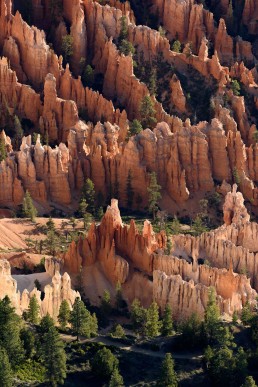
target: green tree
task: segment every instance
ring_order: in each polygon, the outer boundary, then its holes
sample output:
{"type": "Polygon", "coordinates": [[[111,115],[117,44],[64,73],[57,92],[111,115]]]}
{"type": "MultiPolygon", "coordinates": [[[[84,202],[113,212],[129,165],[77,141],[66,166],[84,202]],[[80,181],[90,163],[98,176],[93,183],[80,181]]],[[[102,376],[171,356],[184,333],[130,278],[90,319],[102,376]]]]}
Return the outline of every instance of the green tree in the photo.
{"type": "Polygon", "coordinates": [[[109,383],[109,387],[124,387],[124,384],[123,379],[119,372],[118,368],[114,368],[113,373],[112,371],[111,378],[109,383]]]}
{"type": "Polygon", "coordinates": [[[41,320],[39,326],[37,327],[38,333],[40,340],[42,340],[45,334],[48,333],[51,328],[55,327],[55,323],[52,317],[51,317],[48,312],[41,320]]]}
{"type": "Polygon", "coordinates": [[[90,313],[81,299],[77,297],[73,306],[73,309],[70,316],[70,321],[73,333],[77,336],[77,340],[78,342],[79,338],[80,335],[84,336],[88,338],[91,336],[91,327],[90,325],[91,321],[91,317],[90,313]]]}
{"type": "Polygon", "coordinates": [[[7,155],[7,153],[5,143],[2,137],[0,137],[0,162],[6,159],[7,155]]]}
{"type": "Polygon", "coordinates": [[[178,386],[177,377],[176,373],[174,369],[174,362],[170,353],[167,353],[162,363],[160,378],[159,377],[158,386],[161,387],[176,387],[178,386]]]}
{"type": "Polygon", "coordinates": [[[53,220],[52,217],[49,217],[48,222],[47,220],[46,226],[48,231],[55,231],[55,225],[53,220]]]}
{"type": "Polygon", "coordinates": [[[160,194],[161,187],[157,182],[157,177],[155,172],[152,172],[150,175],[150,181],[149,185],[147,189],[148,193],[148,207],[149,213],[152,213],[153,217],[154,221],[156,217],[156,213],[158,209],[158,201],[161,197],[161,192],[160,194]]]}
{"type": "Polygon", "coordinates": [[[123,328],[120,324],[117,324],[114,329],[111,335],[112,337],[117,338],[124,338],[125,336],[125,332],[123,328]]]}
{"type": "Polygon", "coordinates": [[[171,307],[167,304],[165,308],[163,317],[162,321],[162,325],[161,330],[162,336],[171,336],[173,332],[173,327],[172,312],[171,307]]]}
{"type": "Polygon", "coordinates": [[[128,37],[128,26],[126,16],[122,16],[120,20],[120,32],[118,40],[119,44],[123,41],[121,40],[126,40],[128,37]]]}
{"type": "Polygon", "coordinates": [[[252,321],[253,315],[249,301],[248,303],[247,301],[242,310],[241,317],[241,322],[246,326],[250,325],[251,321],[252,321]]]}
{"type": "Polygon", "coordinates": [[[28,190],[27,189],[23,200],[22,208],[22,212],[24,217],[29,218],[34,222],[37,215],[37,211],[34,205],[30,194],[28,190]]]}
{"type": "Polygon", "coordinates": [[[44,335],[43,339],[42,348],[42,357],[44,365],[46,369],[46,377],[52,386],[55,387],[59,384],[63,384],[66,377],[66,356],[63,343],[55,327],[51,327],[48,332],[44,335]]]}
{"type": "Polygon", "coordinates": [[[188,348],[193,348],[198,347],[201,343],[202,345],[203,337],[203,325],[200,319],[196,313],[192,313],[190,317],[179,324],[178,329],[179,332],[181,332],[180,343],[182,347],[183,348],[187,347],[188,348]]]}
{"type": "Polygon", "coordinates": [[[14,127],[15,133],[13,139],[14,150],[19,150],[22,140],[24,134],[22,126],[18,116],[16,115],[14,115],[14,127]]]}
{"type": "Polygon", "coordinates": [[[104,347],[97,352],[93,359],[92,366],[92,370],[94,374],[100,377],[105,380],[109,379],[113,373],[114,369],[118,368],[118,363],[119,365],[118,359],[113,355],[111,351],[105,347],[104,347]]]}
{"type": "Polygon", "coordinates": [[[73,54],[73,39],[72,35],[68,34],[62,38],[61,50],[64,60],[65,64],[69,63],[70,59],[73,54]]]}
{"type": "Polygon", "coordinates": [[[132,185],[132,174],[131,170],[129,170],[126,183],[127,202],[127,205],[129,209],[131,209],[133,205],[134,199],[134,193],[132,185]]]}
{"type": "Polygon", "coordinates": [[[141,120],[141,124],[144,129],[148,128],[153,129],[157,122],[155,115],[156,117],[156,111],[154,107],[154,104],[150,96],[148,95],[146,95],[142,100],[140,106],[139,113],[140,111],[141,120]]]}
{"type": "Polygon", "coordinates": [[[6,387],[10,387],[13,386],[13,378],[12,371],[8,356],[6,351],[5,348],[1,347],[0,348],[0,386],[6,387]]]}
{"type": "Polygon", "coordinates": [[[238,81],[236,80],[232,80],[231,83],[231,88],[235,96],[239,96],[240,95],[241,87],[238,81]]]}
{"type": "Polygon", "coordinates": [[[93,68],[89,65],[87,65],[83,71],[81,77],[83,85],[86,87],[92,88],[94,84],[95,80],[95,76],[93,68]]]}
{"type": "Polygon", "coordinates": [[[87,204],[88,204],[87,210],[92,214],[95,212],[95,191],[94,184],[91,179],[87,178],[82,189],[81,198],[81,200],[85,199],[87,204]]]}
{"type": "Polygon", "coordinates": [[[107,290],[105,290],[102,297],[101,301],[101,305],[100,306],[101,312],[104,318],[110,317],[108,316],[110,315],[112,308],[111,303],[111,299],[110,294],[107,290]]]}
{"type": "Polygon", "coordinates": [[[40,317],[39,316],[40,308],[36,295],[34,294],[30,300],[29,304],[28,313],[28,321],[33,324],[38,324],[39,322],[40,317]]]}
{"type": "Polygon", "coordinates": [[[126,56],[130,55],[130,54],[134,55],[135,51],[135,49],[131,42],[128,42],[130,41],[124,39],[123,41],[122,39],[120,46],[119,44],[119,48],[120,52],[126,56]]]}
{"type": "Polygon", "coordinates": [[[95,313],[93,313],[90,320],[90,332],[91,336],[95,337],[96,336],[98,335],[98,321],[97,317],[95,313]]]}
{"type": "Polygon", "coordinates": [[[134,300],[131,305],[131,318],[133,326],[134,331],[138,333],[141,333],[143,329],[144,324],[146,319],[146,310],[142,307],[140,302],[138,299],[134,299],[134,300]]]}
{"type": "Polygon", "coordinates": [[[51,255],[55,257],[57,253],[60,249],[60,239],[57,235],[55,231],[51,230],[47,232],[46,240],[45,238],[44,244],[47,248],[47,252],[51,255]]]}
{"type": "Polygon", "coordinates": [[[58,321],[62,330],[65,330],[70,319],[70,315],[71,311],[67,300],[63,300],[60,306],[59,310],[58,321]]]}
{"type": "Polygon", "coordinates": [[[220,324],[220,312],[218,306],[217,306],[215,289],[211,288],[209,292],[209,297],[207,305],[205,312],[204,324],[204,328],[206,336],[208,343],[213,342],[217,339],[218,331],[220,324]]]}
{"type": "Polygon", "coordinates": [[[156,302],[152,302],[146,313],[146,320],[144,328],[144,332],[147,337],[153,338],[159,335],[160,334],[160,330],[161,324],[159,318],[159,311],[158,306],[156,302]]]}
{"type": "Polygon", "coordinates": [[[257,386],[253,378],[251,377],[253,376],[247,376],[244,383],[240,386],[243,387],[257,387],[257,386]]]}
{"type": "Polygon", "coordinates": [[[172,51],[179,53],[181,52],[181,44],[179,40],[175,40],[172,45],[172,51]]]}
{"type": "Polygon", "coordinates": [[[22,328],[20,332],[20,336],[25,352],[26,358],[31,358],[33,355],[35,351],[35,337],[34,333],[30,330],[25,328],[22,328]]]}
{"type": "Polygon", "coordinates": [[[197,235],[203,234],[202,233],[207,231],[207,229],[203,222],[202,217],[199,215],[197,215],[192,225],[193,231],[194,229],[194,234],[197,235]]]}
{"type": "Polygon", "coordinates": [[[143,129],[143,128],[139,120],[135,119],[130,123],[129,127],[129,131],[128,133],[129,137],[136,135],[138,135],[143,129]]]}

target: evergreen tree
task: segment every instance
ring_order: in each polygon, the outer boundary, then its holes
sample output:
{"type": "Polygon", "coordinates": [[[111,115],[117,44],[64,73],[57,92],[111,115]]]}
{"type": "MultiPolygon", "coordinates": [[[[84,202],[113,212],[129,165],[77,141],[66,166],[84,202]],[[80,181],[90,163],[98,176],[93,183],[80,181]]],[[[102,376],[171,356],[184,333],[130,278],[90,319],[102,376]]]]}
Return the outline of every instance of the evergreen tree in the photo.
{"type": "Polygon", "coordinates": [[[152,302],[152,303],[148,309],[147,308],[146,316],[146,320],[144,330],[145,335],[148,337],[153,338],[159,335],[160,333],[160,329],[161,325],[159,319],[159,311],[158,306],[156,302],[152,302]]]}
{"type": "Polygon", "coordinates": [[[21,340],[20,336],[21,326],[21,321],[20,317],[16,314],[14,309],[8,296],[5,296],[0,302],[0,347],[4,347],[6,351],[11,363],[12,367],[14,367],[19,364],[20,364],[24,357],[24,351],[21,340]]]}
{"type": "Polygon", "coordinates": [[[148,88],[150,92],[150,95],[154,95],[154,97],[157,93],[157,71],[155,67],[152,67],[151,69],[150,76],[148,80],[148,88]]]}
{"type": "Polygon", "coordinates": [[[37,211],[34,205],[30,194],[28,190],[26,192],[23,200],[22,211],[24,217],[32,219],[31,220],[31,221],[35,221],[35,217],[37,216],[37,211]]]}
{"type": "Polygon", "coordinates": [[[13,140],[14,150],[19,150],[20,146],[22,142],[23,134],[24,134],[21,123],[18,116],[16,115],[14,115],[14,124],[15,134],[13,140]]]}
{"type": "Polygon", "coordinates": [[[246,326],[250,324],[252,320],[253,316],[253,315],[249,301],[248,303],[247,301],[242,310],[241,317],[242,324],[246,326]]]}
{"type": "Polygon", "coordinates": [[[109,387],[124,387],[124,384],[123,379],[119,372],[118,368],[115,368],[112,373],[111,378],[109,383],[109,387]]]}
{"type": "Polygon", "coordinates": [[[85,199],[87,204],[88,204],[87,210],[92,214],[95,212],[95,193],[94,184],[91,179],[87,178],[82,189],[81,200],[84,199],[85,199]]]}
{"type": "Polygon", "coordinates": [[[162,363],[161,371],[161,375],[158,382],[158,386],[161,387],[176,387],[178,386],[177,377],[176,373],[174,369],[174,362],[172,358],[170,353],[165,354],[165,358],[162,363]]]}
{"type": "Polygon", "coordinates": [[[42,340],[46,333],[48,333],[51,328],[55,327],[55,324],[53,318],[47,312],[46,316],[42,317],[42,318],[38,327],[38,332],[40,340],[42,340]]]}
{"type": "Polygon", "coordinates": [[[90,313],[87,309],[82,300],[81,300],[77,297],[73,306],[73,309],[71,313],[70,320],[71,325],[73,333],[77,336],[77,340],[79,340],[79,336],[81,335],[85,336],[89,338],[91,334],[91,317],[90,313]]]}
{"type": "MultiPolygon", "coordinates": [[[[2,137],[1,137],[0,138],[0,162],[6,159],[7,155],[5,143],[2,137]]],[[[0,133],[0,137],[1,135],[0,133]]]]}
{"type": "Polygon", "coordinates": [[[93,313],[90,320],[90,335],[93,336],[93,337],[98,335],[98,322],[97,317],[95,313],[93,313]]]}
{"type": "Polygon", "coordinates": [[[164,315],[162,321],[162,325],[161,330],[162,336],[171,336],[173,331],[173,327],[172,312],[171,307],[167,304],[164,311],[164,315]]]}
{"type": "Polygon", "coordinates": [[[130,54],[134,55],[135,53],[135,49],[131,42],[130,42],[127,40],[122,40],[120,46],[119,44],[119,48],[120,52],[126,56],[130,55],[130,54]]]}
{"type": "Polygon", "coordinates": [[[122,306],[123,300],[122,292],[121,283],[118,281],[116,285],[116,307],[118,311],[122,306]]]}
{"type": "Polygon", "coordinates": [[[81,77],[84,87],[87,87],[92,88],[94,84],[95,80],[95,77],[93,68],[89,65],[87,65],[84,70],[81,77]]]}
{"type": "Polygon", "coordinates": [[[131,209],[133,205],[134,197],[134,193],[132,185],[132,175],[131,170],[129,170],[127,178],[126,186],[127,198],[127,205],[129,209],[131,209]]]}
{"type": "Polygon", "coordinates": [[[130,123],[129,128],[129,134],[128,132],[129,137],[136,135],[138,135],[143,129],[142,125],[141,124],[139,120],[135,119],[130,123]]]}
{"type": "Polygon", "coordinates": [[[215,289],[211,288],[209,292],[209,298],[206,310],[205,309],[204,328],[205,332],[208,343],[213,342],[217,340],[219,331],[220,323],[220,312],[216,302],[216,296],[215,289]]]}
{"type": "Polygon", "coordinates": [[[172,45],[172,51],[179,53],[181,52],[181,44],[179,40],[175,40],[173,44],[172,45]]]}
{"type": "Polygon", "coordinates": [[[158,201],[161,197],[160,190],[161,190],[161,186],[157,183],[157,179],[155,171],[150,174],[150,181],[149,185],[147,189],[148,193],[148,207],[149,213],[152,213],[153,217],[154,221],[155,220],[157,209],[158,211],[158,201]]]}
{"type": "Polygon", "coordinates": [[[247,376],[244,383],[240,386],[243,387],[257,387],[257,386],[253,378],[251,377],[253,376],[247,376]]]}
{"type": "Polygon", "coordinates": [[[133,326],[134,331],[138,333],[141,333],[146,319],[146,310],[142,307],[140,302],[138,299],[134,299],[134,300],[131,305],[131,318],[133,326]]]}
{"type": "Polygon", "coordinates": [[[47,248],[47,252],[54,257],[55,257],[57,252],[59,251],[60,247],[59,248],[60,239],[57,235],[55,231],[51,230],[47,232],[47,235],[45,240],[44,243],[47,248]]]}
{"type": "Polygon", "coordinates": [[[70,319],[70,315],[71,311],[67,300],[63,300],[60,306],[58,318],[58,321],[62,330],[65,330],[70,319]]]}
{"type": "Polygon", "coordinates": [[[31,330],[24,328],[22,328],[20,332],[20,336],[25,352],[26,358],[31,358],[33,355],[35,351],[35,338],[34,334],[31,330]]]}
{"type": "Polygon", "coordinates": [[[55,231],[55,225],[51,216],[50,216],[46,224],[46,226],[49,232],[50,231],[55,231]]]}
{"type": "Polygon", "coordinates": [[[2,347],[0,347],[0,386],[6,387],[10,387],[14,385],[13,384],[12,379],[13,381],[12,371],[8,356],[6,350],[2,347]]]}
{"type": "Polygon", "coordinates": [[[93,359],[92,365],[92,369],[95,374],[105,380],[110,378],[113,372],[118,366],[118,359],[113,355],[111,351],[105,347],[104,347],[97,352],[93,359]]]}
{"type": "Polygon", "coordinates": [[[202,344],[203,340],[204,340],[203,335],[203,325],[201,321],[196,313],[192,313],[190,317],[186,320],[183,321],[178,327],[179,332],[181,332],[180,345],[181,343],[182,348],[194,348],[202,344]]]}
{"type": "Polygon", "coordinates": [[[122,16],[120,20],[120,32],[118,40],[119,44],[121,44],[122,40],[126,40],[128,37],[128,26],[126,16],[122,16]]]}
{"type": "Polygon", "coordinates": [[[73,39],[72,35],[68,34],[67,33],[62,39],[61,49],[65,64],[69,63],[70,59],[73,54],[73,39]]]}
{"type": "Polygon", "coordinates": [[[37,299],[35,293],[31,299],[30,298],[28,313],[28,321],[33,324],[38,324],[39,320],[39,315],[40,307],[37,299]]]}
{"type": "Polygon", "coordinates": [[[63,384],[66,377],[66,356],[63,343],[55,327],[50,327],[49,331],[44,335],[42,346],[42,357],[44,365],[46,369],[46,375],[47,379],[53,387],[55,387],[59,384],[63,384]]]}
{"type": "Polygon", "coordinates": [[[101,299],[101,304],[100,306],[101,312],[104,318],[108,318],[111,312],[112,308],[111,303],[111,299],[110,294],[106,289],[103,294],[102,301],[101,299]]]}
{"type": "Polygon", "coordinates": [[[144,129],[148,128],[153,129],[157,121],[155,117],[156,115],[156,111],[154,107],[154,104],[150,96],[148,95],[146,96],[145,96],[141,102],[140,108],[139,110],[141,118],[141,122],[142,126],[144,129]]]}
{"type": "Polygon", "coordinates": [[[123,328],[120,324],[117,324],[114,328],[113,332],[112,332],[111,336],[117,338],[124,338],[125,336],[125,332],[123,328]]]}
{"type": "Polygon", "coordinates": [[[240,94],[241,88],[239,82],[236,80],[232,80],[231,84],[231,88],[235,96],[239,96],[240,94]]]}

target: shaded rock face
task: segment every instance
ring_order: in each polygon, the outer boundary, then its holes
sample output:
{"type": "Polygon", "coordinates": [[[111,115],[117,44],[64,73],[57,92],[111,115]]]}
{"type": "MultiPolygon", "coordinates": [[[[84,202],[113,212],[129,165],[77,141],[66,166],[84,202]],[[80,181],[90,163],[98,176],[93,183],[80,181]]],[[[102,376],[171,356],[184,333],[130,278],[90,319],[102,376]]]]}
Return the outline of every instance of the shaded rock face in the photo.
{"type": "MultiPolygon", "coordinates": [[[[28,309],[30,300],[33,295],[36,295],[40,308],[40,316],[42,317],[49,313],[51,317],[53,317],[56,322],[62,300],[67,300],[71,308],[75,301],[76,297],[80,297],[79,293],[71,289],[71,281],[69,275],[65,272],[62,277],[58,271],[57,271],[52,278],[45,275],[49,278],[48,283],[42,290],[45,294],[43,300],[41,298],[41,292],[35,288],[29,292],[27,289],[23,289],[22,295],[17,289],[17,281],[11,277],[11,268],[9,262],[6,260],[0,260],[0,299],[7,295],[10,299],[12,304],[15,308],[16,312],[20,315],[28,309]]],[[[20,282],[27,281],[31,275],[23,276],[21,275],[16,277],[20,282]]]]}
{"type": "Polygon", "coordinates": [[[203,317],[208,300],[209,288],[214,287],[217,294],[217,302],[222,312],[231,315],[235,311],[239,311],[248,299],[253,305],[257,292],[251,287],[250,280],[246,276],[234,273],[231,265],[228,269],[220,268],[220,255],[216,256],[212,252],[210,257],[207,249],[207,257],[212,263],[212,267],[200,264],[200,259],[203,255],[200,240],[205,239],[206,234],[201,235],[200,239],[179,235],[173,237],[173,251],[171,256],[164,255],[166,240],[165,233],[155,234],[150,223],[145,221],[142,233],[139,233],[133,220],[129,227],[122,224],[118,208],[118,201],[113,199],[100,225],[92,225],[87,237],[71,244],[68,252],[63,255],[63,269],[76,275],[82,266],[83,280],[87,296],[93,302],[97,302],[98,296],[102,295],[106,285],[112,291],[119,281],[122,285],[124,295],[127,301],[132,302],[135,297],[139,298],[145,305],[149,305],[154,299],[163,310],[168,302],[171,306],[176,319],[189,317],[194,311],[203,317]],[[92,281],[91,277],[93,272],[95,281],[94,293],[87,293],[87,283],[92,281]]]}

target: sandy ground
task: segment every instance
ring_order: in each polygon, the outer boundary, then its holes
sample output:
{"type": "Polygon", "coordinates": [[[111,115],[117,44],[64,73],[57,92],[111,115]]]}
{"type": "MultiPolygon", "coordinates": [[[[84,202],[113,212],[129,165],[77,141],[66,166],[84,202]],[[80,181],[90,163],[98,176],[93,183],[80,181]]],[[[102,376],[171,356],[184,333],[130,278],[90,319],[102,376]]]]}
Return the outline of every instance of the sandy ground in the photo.
{"type": "Polygon", "coordinates": [[[13,277],[17,282],[17,286],[19,291],[22,293],[24,289],[27,289],[29,292],[32,291],[35,286],[34,281],[37,279],[40,283],[42,286],[42,290],[47,284],[51,283],[51,277],[45,272],[43,273],[37,273],[25,275],[13,275],[13,277]]]}

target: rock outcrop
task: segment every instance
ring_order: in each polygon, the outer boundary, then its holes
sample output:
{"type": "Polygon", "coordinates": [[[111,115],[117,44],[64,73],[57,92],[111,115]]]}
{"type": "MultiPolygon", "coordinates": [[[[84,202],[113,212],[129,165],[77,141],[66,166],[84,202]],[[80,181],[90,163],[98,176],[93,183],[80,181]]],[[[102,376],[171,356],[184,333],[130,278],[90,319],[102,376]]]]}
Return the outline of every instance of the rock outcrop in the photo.
{"type": "Polygon", "coordinates": [[[79,293],[71,289],[71,281],[69,275],[65,272],[62,277],[58,271],[57,271],[52,278],[45,273],[41,273],[43,282],[49,282],[41,289],[44,294],[44,298],[41,297],[41,292],[35,288],[29,290],[24,287],[24,283],[29,285],[31,281],[34,288],[34,281],[41,274],[23,275],[15,276],[15,280],[11,275],[11,270],[9,262],[6,260],[0,260],[0,299],[7,295],[10,299],[12,304],[19,315],[28,309],[30,300],[32,296],[36,295],[40,308],[40,316],[42,317],[49,313],[51,317],[53,317],[56,321],[62,300],[67,300],[67,301],[71,308],[75,301],[76,297],[80,297],[79,293]],[[19,288],[23,289],[21,293],[18,289],[19,288]]]}

